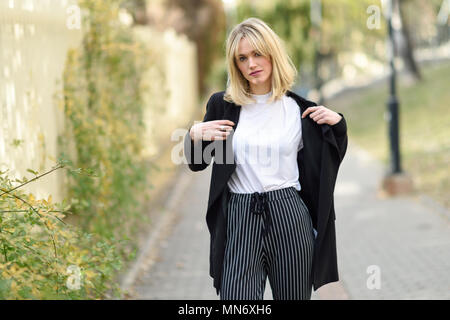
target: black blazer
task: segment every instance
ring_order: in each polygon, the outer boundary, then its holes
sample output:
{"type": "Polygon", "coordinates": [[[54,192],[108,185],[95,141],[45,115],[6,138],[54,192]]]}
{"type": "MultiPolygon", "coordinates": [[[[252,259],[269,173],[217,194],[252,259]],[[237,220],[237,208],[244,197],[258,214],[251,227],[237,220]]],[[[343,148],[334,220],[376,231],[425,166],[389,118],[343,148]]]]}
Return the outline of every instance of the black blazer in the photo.
{"type": "MultiPolygon", "coordinates": [[[[314,246],[313,269],[313,286],[315,290],[325,284],[339,280],[338,276],[333,195],[338,169],[347,149],[347,132],[346,121],[341,113],[342,118],[338,123],[332,126],[325,124],[317,124],[308,116],[301,120],[302,130],[303,148],[298,151],[297,160],[299,171],[299,180],[301,187],[299,194],[307,206],[317,233],[314,246]]],[[[191,171],[199,171],[205,169],[214,157],[213,167],[211,177],[206,220],[210,235],[210,276],[214,278],[214,285],[219,295],[226,239],[226,213],[229,196],[229,190],[227,183],[236,166],[233,155],[232,144],[233,131],[226,140],[192,142],[188,131],[185,137],[184,144],[184,153],[191,171]],[[196,156],[195,151],[204,152],[208,155],[204,158],[196,156]]],[[[208,101],[203,121],[226,119],[235,122],[234,131],[238,124],[241,106],[223,100],[224,91],[213,94],[208,101]]],[[[318,105],[307,100],[288,90],[286,95],[293,98],[299,106],[301,115],[308,107],[318,105]]]]}

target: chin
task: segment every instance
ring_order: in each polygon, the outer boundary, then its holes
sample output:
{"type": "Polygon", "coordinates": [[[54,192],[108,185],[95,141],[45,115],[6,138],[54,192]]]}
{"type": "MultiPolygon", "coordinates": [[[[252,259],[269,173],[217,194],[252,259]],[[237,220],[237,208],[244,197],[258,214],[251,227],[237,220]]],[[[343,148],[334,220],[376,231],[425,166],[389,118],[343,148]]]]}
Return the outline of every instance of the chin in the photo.
{"type": "Polygon", "coordinates": [[[256,79],[258,80],[250,81],[254,84],[259,84],[264,83],[268,80],[266,79],[256,79]]]}

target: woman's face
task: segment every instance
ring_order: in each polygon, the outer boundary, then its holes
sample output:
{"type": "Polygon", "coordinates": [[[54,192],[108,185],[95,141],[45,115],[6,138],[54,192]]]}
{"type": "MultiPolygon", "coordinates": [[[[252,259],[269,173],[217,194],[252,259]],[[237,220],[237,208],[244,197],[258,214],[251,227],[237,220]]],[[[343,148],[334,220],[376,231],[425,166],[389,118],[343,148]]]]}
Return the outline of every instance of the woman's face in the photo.
{"type": "Polygon", "coordinates": [[[265,94],[271,90],[271,86],[272,64],[269,58],[263,56],[256,52],[245,37],[240,40],[238,48],[238,55],[236,59],[238,68],[246,79],[249,81],[251,91],[255,94],[265,94]]]}

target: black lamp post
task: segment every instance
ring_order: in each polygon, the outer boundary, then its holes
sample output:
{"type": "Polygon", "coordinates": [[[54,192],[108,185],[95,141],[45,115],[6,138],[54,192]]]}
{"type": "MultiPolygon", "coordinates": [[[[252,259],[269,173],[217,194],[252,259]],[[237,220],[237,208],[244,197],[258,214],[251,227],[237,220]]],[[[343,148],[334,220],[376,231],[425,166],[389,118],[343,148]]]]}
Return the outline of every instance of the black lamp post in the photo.
{"type": "Polygon", "coordinates": [[[323,84],[319,71],[321,62],[321,41],[322,36],[321,32],[322,14],[322,7],[321,0],[310,0],[310,13],[313,30],[315,39],[314,48],[314,74],[315,88],[319,96],[317,103],[321,106],[324,102],[324,100],[321,88],[323,84]]]}
{"type": "Polygon", "coordinates": [[[397,174],[402,172],[401,166],[399,146],[399,111],[398,113],[399,105],[398,100],[396,96],[396,71],[394,63],[395,49],[395,42],[393,33],[392,20],[392,4],[393,0],[390,0],[387,23],[388,21],[389,39],[391,51],[390,54],[390,67],[391,71],[390,78],[390,94],[388,102],[388,111],[389,133],[390,142],[391,174],[397,174]]]}
{"type": "Polygon", "coordinates": [[[413,188],[413,183],[411,177],[402,171],[400,155],[399,130],[399,105],[396,93],[396,72],[394,63],[395,49],[395,43],[392,22],[393,8],[392,3],[397,0],[388,0],[388,7],[387,18],[389,34],[390,50],[390,67],[391,71],[390,78],[390,94],[387,105],[388,109],[389,134],[390,150],[390,159],[391,164],[389,172],[384,178],[382,184],[382,188],[390,195],[394,195],[411,192],[413,188]]]}

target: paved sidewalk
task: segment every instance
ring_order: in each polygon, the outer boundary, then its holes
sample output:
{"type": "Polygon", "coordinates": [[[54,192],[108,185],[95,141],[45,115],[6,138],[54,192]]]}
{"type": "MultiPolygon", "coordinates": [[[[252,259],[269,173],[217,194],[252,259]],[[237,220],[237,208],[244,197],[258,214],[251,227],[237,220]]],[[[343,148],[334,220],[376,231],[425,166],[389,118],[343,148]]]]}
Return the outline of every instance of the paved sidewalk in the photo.
{"type": "Polygon", "coordinates": [[[387,199],[377,195],[377,187],[384,173],[383,168],[365,153],[353,146],[349,145],[350,154],[344,161],[335,190],[336,221],[338,257],[341,279],[350,299],[450,299],[450,223],[449,216],[429,206],[425,206],[419,197],[400,197],[387,199]],[[380,275],[380,289],[369,289],[366,282],[373,272],[367,270],[369,266],[376,266],[380,275]]]}
{"type": "MultiPolygon", "coordinates": [[[[449,216],[424,204],[415,197],[383,198],[377,195],[377,188],[383,175],[382,167],[350,143],[348,151],[340,170],[335,191],[336,225],[340,281],[324,286],[314,293],[311,299],[450,299],[450,225],[449,216]],[[368,289],[367,282],[378,274],[380,288],[368,289]],[[367,273],[370,265],[374,269],[367,273]]],[[[170,210],[164,213],[165,224],[159,240],[155,241],[140,260],[139,271],[134,277],[131,299],[185,299],[189,300],[218,299],[209,274],[209,236],[205,219],[211,166],[202,172],[194,173],[184,166],[182,176],[186,186],[172,202],[170,210]],[[181,208],[177,203],[185,203],[181,208]]],[[[273,299],[268,280],[264,300],[273,299]]],[[[369,286],[378,283],[370,280],[369,286]]]]}

